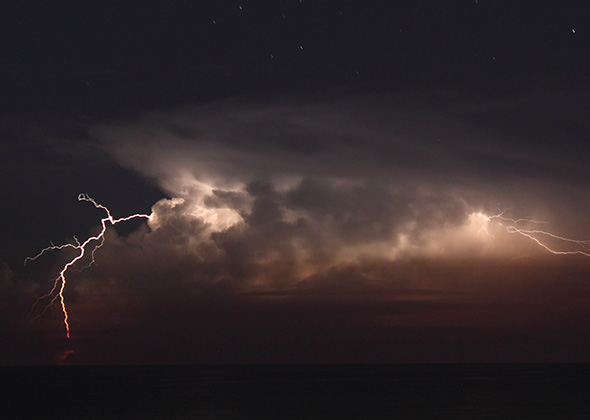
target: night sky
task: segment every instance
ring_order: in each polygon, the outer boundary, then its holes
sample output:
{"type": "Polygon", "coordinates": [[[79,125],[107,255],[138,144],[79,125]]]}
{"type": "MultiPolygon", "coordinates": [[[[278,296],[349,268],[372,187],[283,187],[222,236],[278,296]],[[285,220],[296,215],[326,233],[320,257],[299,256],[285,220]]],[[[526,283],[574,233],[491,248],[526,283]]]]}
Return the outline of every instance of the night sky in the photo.
{"type": "Polygon", "coordinates": [[[339,363],[481,362],[590,362],[590,240],[590,122],[590,4],[586,1],[418,0],[412,1],[214,0],[187,2],[16,2],[1,9],[0,99],[0,364],[339,363]],[[59,298],[42,313],[48,298],[33,306],[37,298],[49,293],[63,266],[76,255],[71,246],[23,263],[49,245],[73,244],[99,233],[104,211],[76,198],[86,193],[118,218],[140,213],[150,216],[109,226],[91,267],[87,258],[68,271],[64,294],[72,337],[67,340],[59,298]]]}

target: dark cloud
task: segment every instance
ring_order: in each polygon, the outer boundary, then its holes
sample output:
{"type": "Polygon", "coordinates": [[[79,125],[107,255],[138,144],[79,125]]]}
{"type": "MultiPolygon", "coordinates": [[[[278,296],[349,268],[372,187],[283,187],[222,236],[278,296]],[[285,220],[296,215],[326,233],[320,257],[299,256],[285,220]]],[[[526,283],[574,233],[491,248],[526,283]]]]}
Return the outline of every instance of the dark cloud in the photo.
{"type": "Polygon", "coordinates": [[[588,360],[587,284],[590,244],[520,230],[544,230],[570,238],[590,238],[587,215],[590,204],[587,37],[582,20],[589,3],[565,2],[533,8],[523,2],[380,2],[272,2],[239,6],[230,2],[169,2],[147,6],[46,3],[37,13],[14,5],[4,12],[7,48],[0,74],[5,88],[0,99],[0,212],[0,363],[36,363],[507,361],[588,360]],[[75,198],[86,192],[118,217],[141,212],[151,217],[111,226],[91,268],[70,271],[64,292],[73,338],[65,340],[60,305],[54,304],[38,319],[42,303],[27,317],[36,297],[47,293],[73,249],[47,253],[23,267],[22,261],[52,243],[71,243],[97,233],[103,211],[75,198]],[[552,255],[542,244],[566,251],[577,250],[585,255],[552,255]]]}
{"type": "Polygon", "coordinates": [[[463,222],[471,210],[484,208],[493,212],[498,207],[511,207],[526,215],[541,214],[555,222],[561,211],[551,197],[557,195],[568,201],[575,194],[586,203],[583,192],[589,178],[582,156],[587,147],[584,140],[588,127],[579,114],[565,112],[581,101],[579,96],[562,92],[508,97],[474,98],[455,92],[441,92],[437,94],[420,93],[367,95],[344,94],[320,97],[314,100],[300,98],[220,101],[203,106],[151,113],[134,122],[94,128],[94,134],[121,164],[157,181],[160,186],[173,197],[198,197],[209,207],[219,207],[221,201],[241,215],[248,214],[247,202],[255,199],[255,184],[266,184],[278,194],[275,198],[256,199],[256,212],[249,216],[252,222],[263,211],[283,211],[283,217],[297,217],[294,212],[306,213],[317,222],[338,223],[340,229],[350,229],[351,241],[363,229],[369,229],[368,218],[374,222],[374,238],[391,233],[411,221],[426,228],[432,223],[463,222]]]}
{"type": "MultiPolygon", "coordinates": [[[[517,235],[483,217],[509,207],[507,217],[535,217],[551,221],[551,232],[580,235],[585,225],[574,223],[585,214],[590,201],[585,191],[588,173],[577,150],[584,151],[585,123],[572,113],[565,124],[561,113],[571,98],[557,95],[558,103],[526,96],[474,100],[457,93],[436,94],[346,95],[309,99],[295,98],[227,101],[148,114],[135,121],[94,127],[90,133],[118,163],[157,183],[169,196],[153,204],[149,221],[132,232],[110,229],[93,268],[71,273],[66,294],[77,344],[76,361],[121,363],[131,358],[133,343],[148,343],[152,348],[135,362],[181,361],[242,362],[279,361],[483,361],[493,359],[490,348],[505,339],[508,347],[497,350],[497,360],[520,360],[522,345],[530,350],[550,336],[566,339],[560,330],[583,314],[582,297],[589,296],[584,280],[589,269],[586,257],[554,256],[523,235],[517,235]],[[566,125],[563,149],[553,149],[553,134],[566,125]],[[118,353],[104,357],[92,352],[106,346],[118,346],[118,353]],[[538,128],[531,117],[522,121],[514,116],[535,114],[540,109],[538,128]],[[524,346],[517,335],[529,330],[531,341],[524,346]],[[164,336],[166,344],[151,338],[164,336]]],[[[553,353],[536,352],[535,360],[551,359],[553,353]]]]}
{"type": "Polygon", "coordinates": [[[488,214],[510,207],[511,217],[535,217],[551,220],[553,229],[572,232],[572,216],[580,216],[588,199],[584,192],[588,171],[576,150],[587,148],[583,141],[588,126],[577,113],[567,113],[580,98],[566,92],[548,92],[544,94],[474,98],[457,92],[415,93],[374,95],[343,93],[318,97],[265,98],[258,100],[237,99],[150,113],[133,122],[95,127],[92,132],[119,163],[153,179],[174,199],[158,202],[143,240],[199,257],[219,267],[220,276],[234,284],[281,284],[286,287],[340,265],[354,264],[364,257],[387,260],[412,257],[509,256],[535,255],[534,242],[504,232],[490,244],[491,232],[483,233],[481,211],[488,214]],[[564,126],[563,138],[558,142],[553,138],[564,126]],[[579,199],[577,208],[562,204],[579,199]],[[566,145],[559,150],[551,147],[557,143],[566,145]]]}
{"type": "Polygon", "coordinates": [[[439,181],[456,184],[483,184],[498,178],[530,177],[537,180],[560,179],[585,174],[577,149],[583,147],[588,128],[582,119],[573,114],[563,116],[563,109],[574,106],[580,98],[554,94],[549,98],[526,96],[483,101],[471,99],[459,94],[441,92],[437,94],[407,94],[319,98],[315,101],[300,99],[253,101],[242,100],[218,102],[203,106],[149,114],[133,123],[96,129],[95,134],[107,143],[107,148],[120,162],[164,183],[174,176],[192,175],[203,182],[226,183],[243,183],[259,178],[315,176],[379,181],[388,185],[439,181]]]}

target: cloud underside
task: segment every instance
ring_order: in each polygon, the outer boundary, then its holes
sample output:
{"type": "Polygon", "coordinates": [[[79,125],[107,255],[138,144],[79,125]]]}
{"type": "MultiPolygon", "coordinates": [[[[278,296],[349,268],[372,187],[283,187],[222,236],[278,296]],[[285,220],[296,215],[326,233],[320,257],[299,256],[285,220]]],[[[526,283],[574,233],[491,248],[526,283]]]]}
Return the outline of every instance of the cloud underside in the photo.
{"type": "Polygon", "coordinates": [[[2,284],[3,293],[19,296],[2,307],[3,323],[11,322],[11,328],[3,328],[9,338],[3,350],[7,360],[25,363],[57,363],[65,353],[74,350],[70,360],[82,363],[206,363],[315,362],[536,361],[587,360],[587,300],[590,295],[588,264],[557,264],[553,261],[469,259],[455,260],[433,258],[390,261],[361,261],[315,273],[297,284],[259,287],[229,284],[230,272],[225,280],[213,282],[209,276],[219,275],[219,268],[208,262],[196,262],[193,258],[173,259],[166,268],[155,271],[169,255],[147,254],[158,260],[150,262],[143,249],[135,248],[135,259],[131,243],[125,243],[113,234],[107,239],[115,245],[101,250],[96,267],[70,276],[66,295],[73,338],[64,343],[62,315],[57,307],[31,324],[20,319],[34,285],[16,294],[8,272],[2,284]]]}

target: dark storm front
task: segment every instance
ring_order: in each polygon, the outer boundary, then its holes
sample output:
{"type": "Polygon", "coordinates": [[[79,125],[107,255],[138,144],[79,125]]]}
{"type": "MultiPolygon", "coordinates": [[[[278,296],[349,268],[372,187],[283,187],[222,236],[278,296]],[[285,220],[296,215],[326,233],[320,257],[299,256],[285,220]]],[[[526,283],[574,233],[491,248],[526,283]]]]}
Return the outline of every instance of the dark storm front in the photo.
{"type": "Polygon", "coordinates": [[[2,385],[2,419],[42,418],[67,419],[357,419],[585,419],[590,411],[590,403],[586,391],[590,382],[590,364],[528,365],[298,365],[228,366],[90,367],[13,367],[0,369],[2,385]]]}

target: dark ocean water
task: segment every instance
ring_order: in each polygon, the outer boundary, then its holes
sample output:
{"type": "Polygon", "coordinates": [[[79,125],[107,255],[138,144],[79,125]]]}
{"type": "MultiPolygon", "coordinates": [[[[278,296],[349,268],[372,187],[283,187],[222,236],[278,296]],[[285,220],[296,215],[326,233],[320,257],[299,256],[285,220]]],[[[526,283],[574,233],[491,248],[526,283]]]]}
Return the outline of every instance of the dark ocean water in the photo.
{"type": "Polygon", "coordinates": [[[362,419],[590,419],[590,364],[526,364],[492,365],[316,365],[208,366],[0,367],[0,419],[362,419]]]}

